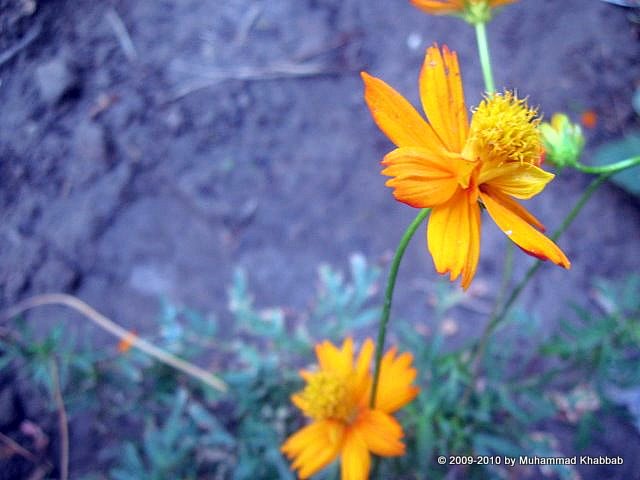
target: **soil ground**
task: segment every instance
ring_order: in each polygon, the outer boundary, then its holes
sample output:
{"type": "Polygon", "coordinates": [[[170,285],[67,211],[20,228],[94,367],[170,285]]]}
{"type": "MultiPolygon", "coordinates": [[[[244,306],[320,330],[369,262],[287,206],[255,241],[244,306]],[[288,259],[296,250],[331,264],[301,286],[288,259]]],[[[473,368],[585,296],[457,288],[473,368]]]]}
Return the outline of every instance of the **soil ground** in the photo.
{"type": "MultiPolygon", "coordinates": [[[[425,47],[438,41],[459,52],[468,104],[477,104],[483,88],[472,29],[455,19],[424,16],[403,0],[239,0],[123,1],[0,0],[0,308],[37,293],[62,291],[79,296],[110,317],[139,332],[152,328],[160,297],[224,316],[227,286],[235,266],[247,269],[259,305],[286,305],[294,312],[307,306],[315,288],[317,267],[321,262],[346,267],[349,254],[358,251],[384,266],[415,211],[394,201],[379,172],[379,160],[392,146],[373,124],[362,98],[361,69],[383,78],[417,104],[417,77],[425,47]]],[[[527,0],[503,10],[489,28],[497,87],[515,88],[549,117],[554,111],[567,111],[576,119],[587,109],[597,112],[598,127],[588,131],[587,158],[596,146],[638,127],[630,99],[640,77],[638,30],[626,10],[597,0],[527,0]]],[[[640,209],[636,199],[608,184],[597,193],[560,243],[574,264],[569,272],[548,264],[524,296],[523,306],[550,322],[566,311],[568,301],[589,306],[588,289],[595,277],[621,278],[640,269],[640,209]]],[[[416,322],[428,318],[427,297],[437,279],[421,233],[410,246],[401,274],[394,312],[416,322]]],[[[591,179],[567,170],[528,205],[552,230],[558,226],[591,179]]],[[[489,220],[483,224],[481,261],[472,296],[489,305],[498,286],[506,239],[489,220]]],[[[34,312],[33,321],[67,320],[70,328],[82,328],[68,311],[34,312]]],[[[483,315],[468,314],[458,319],[465,335],[476,335],[483,315]]],[[[533,260],[517,251],[515,276],[521,275],[533,260]]],[[[627,445],[640,446],[638,438],[627,434],[627,445]]]]}

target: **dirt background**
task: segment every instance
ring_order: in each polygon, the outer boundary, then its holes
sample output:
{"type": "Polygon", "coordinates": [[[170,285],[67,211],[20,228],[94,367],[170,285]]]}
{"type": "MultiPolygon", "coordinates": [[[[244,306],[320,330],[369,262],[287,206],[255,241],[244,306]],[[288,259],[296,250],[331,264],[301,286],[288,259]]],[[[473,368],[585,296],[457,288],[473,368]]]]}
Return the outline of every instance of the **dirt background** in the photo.
{"type": "MultiPolygon", "coordinates": [[[[345,268],[350,254],[358,251],[384,266],[415,211],[394,201],[379,172],[379,160],[392,146],[374,125],[362,99],[361,69],[383,78],[417,104],[417,77],[425,47],[437,41],[459,52],[468,105],[477,103],[483,90],[473,30],[458,20],[423,15],[403,0],[292,0],[70,1],[0,0],[0,309],[32,294],[61,291],[77,295],[120,323],[141,332],[152,327],[160,296],[224,316],[227,288],[234,267],[246,267],[259,305],[287,305],[293,314],[307,306],[315,290],[317,265],[324,262],[345,268]]],[[[630,11],[596,0],[524,0],[498,14],[489,31],[497,86],[516,89],[549,116],[555,111],[568,111],[576,120],[585,109],[598,113],[598,127],[588,131],[587,158],[596,146],[639,126],[630,101],[640,77],[638,26],[629,19],[630,11]]],[[[524,295],[523,306],[550,321],[567,310],[567,301],[589,306],[588,288],[595,277],[621,278],[640,268],[640,211],[638,201],[609,184],[597,193],[560,243],[574,265],[569,272],[548,264],[524,295]]],[[[395,312],[414,321],[429,321],[427,300],[437,278],[421,232],[411,245],[401,271],[395,312]]],[[[591,179],[567,170],[543,194],[526,204],[552,230],[558,226],[591,179]]],[[[490,221],[485,221],[479,273],[471,293],[480,305],[488,306],[496,291],[506,239],[490,221]]],[[[462,332],[476,334],[483,308],[459,317],[462,332]]],[[[34,312],[34,321],[72,319],[67,311],[34,312]]],[[[516,251],[516,277],[522,274],[533,260],[516,251]]]]}

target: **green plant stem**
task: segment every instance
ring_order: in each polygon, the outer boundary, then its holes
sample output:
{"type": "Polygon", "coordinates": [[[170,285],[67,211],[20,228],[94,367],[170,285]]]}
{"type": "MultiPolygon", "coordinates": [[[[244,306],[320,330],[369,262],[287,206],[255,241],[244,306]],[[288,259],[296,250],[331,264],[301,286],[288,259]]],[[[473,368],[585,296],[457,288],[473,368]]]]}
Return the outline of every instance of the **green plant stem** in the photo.
{"type": "Polygon", "coordinates": [[[514,245],[510,240],[507,244],[500,287],[500,288],[496,297],[494,306],[492,310],[490,319],[498,313],[506,295],[507,290],[511,282],[513,270],[514,245]]]}
{"type": "Polygon", "coordinates": [[[101,328],[120,339],[131,343],[131,346],[140,350],[159,361],[197,379],[222,392],[227,392],[227,386],[222,380],[206,371],[132,334],[132,333],[98,312],[89,305],[76,297],[66,294],[55,293],[35,296],[27,299],[4,312],[0,315],[0,319],[10,319],[17,316],[26,311],[39,306],[48,305],[63,305],[80,313],[101,328]]]}
{"type": "MultiPolygon", "coordinates": [[[[489,338],[495,330],[504,319],[512,306],[526,286],[542,265],[542,261],[536,261],[534,265],[527,271],[524,277],[514,289],[502,307],[491,318],[483,332],[472,357],[472,365],[477,365],[478,361],[483,355],[489,338]]],[[[599,176],[594,180],[590,184],[571,211],[564,220],[559,228],[551,237],[554,241],[558,240],[571,224],[588,201],[595,192],[612,174],[607,173],[599,176]]],[[[475,376],[477,366],[474,369],[473,376],[475,376]]]]}
{"type": "Polygon", "coordinates": [[[592,174],[601,174],[616,173],[629,168],[640,165],[640,156],[629,158],[609,165],[599,166],[590,166],[579,163],[578,162],[575,166],[576,169],[582,172],[592,174]]]}
{"type": "MultiPolygon", "coordinates": [[[[486,23],[483,22],[475,24],[478,52],[484,79],[485,88],[488,93],[495,93],[495,88],[490,58],[490,49],[488,43],[486,28],[486,23]]],[[[507,242],[506,251],[504,260],[501,285],[499,290],[496,296],[494,305],[490,319],[497,314],[505,297],[511,281],[513,270],[513,254],[515,248],[513,242],[507,242]]]]}
{"type": "Polygon", "coordinates": [[[52,359],[50,365],[54,400],[58,414],[58,419],[60,438],[60,480],[68,480],[69,460],[69,441],[68,418],[64,404],[61,389],[59,377],[59,371],[55,359],[52,359]]]}
{"type": "Polygon", "coordinates": [[[475,30],[479,55],[485,86],[487,93],[494,93],[495,89],[490,57],[486,28],[486,22],[475,23],[475,30]]]}
{"type": "Polygon", "coordinates": [[[370,399],[370,407],[374,409],[375,405],[380,372],[380,368],[383,352],[387,327],[389,319],[396,280],[400,264],[409,242],[420,225],[430,212],[430,209],[423,209],[420,212],[405,231],[396,250],[390,269],[386,288],[383,308],[378,331],[375,355],[375,363],[373,381],[370,399]]]}

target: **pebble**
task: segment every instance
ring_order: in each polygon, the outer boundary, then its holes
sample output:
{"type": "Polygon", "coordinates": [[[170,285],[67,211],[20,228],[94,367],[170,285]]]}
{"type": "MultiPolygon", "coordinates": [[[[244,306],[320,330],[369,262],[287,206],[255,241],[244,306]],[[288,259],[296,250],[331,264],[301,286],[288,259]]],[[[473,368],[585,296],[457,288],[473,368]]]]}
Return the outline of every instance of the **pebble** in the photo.
{"type": "Polygon", "coordinates": [[[35,74],[37,86],[42,100],[47,104],[52,105],[59,102],[67,92],[77,86],[78,79],[74,73],[70,68],[66,60],[62,57],[56,57],[37,67],[35,74]]]}
{"type": "Polygon", "coordinates": [[[421,35],[419,33],[413,32],[407,38],[406,43],[407,41],[407,46],[411,51],[415,51],[419,49],[423,43],[423,39],[421,35]]]}

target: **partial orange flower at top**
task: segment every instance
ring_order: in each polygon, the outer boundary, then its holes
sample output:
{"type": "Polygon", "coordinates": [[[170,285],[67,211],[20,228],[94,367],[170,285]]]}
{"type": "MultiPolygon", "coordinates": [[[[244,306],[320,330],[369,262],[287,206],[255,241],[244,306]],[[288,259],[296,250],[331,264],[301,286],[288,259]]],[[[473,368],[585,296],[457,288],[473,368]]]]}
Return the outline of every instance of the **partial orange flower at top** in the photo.
{"type": "Polygon", "coordinates": [[[427,229],[427,243],[437,271],[441,274],[449,273],[452,282],[461,276],[463,289],[468,288],[476,272],[480,249],[480,206],[484,207],[501,230],[525,252],[543,260],[549,260],[565,268],[570,268],[570,262],[560,248],[543,234],[544,225],[513,199],[528,199],[541,192],[555,176],[539,168],[543,152],[536,111],[509,91],[487,96],[477,108],[469,125],[457,55],[445,47],[432,46],[427,51],[419,82],[421,102],[429,122],[425,121],[406,99],[384,82],[363,72],[365,99],[378,126],[397,147],[383,158],[383,174],[392,177],[385,184],[393,188],[395,199],[417,208],[432,208],[427,229]]]}
{"type": "Polygon", "coordinates": [[[430,14],[437,15],[460,15],[467,19],[473,23],[477,21],[486,21],[490,19],[491,15],[491,9],[513,3],[519,0],[410,0],[412,5],[430,14]]]}
{"type": "Polygon", "coordinates": [[[389,350],[382,358],[375,408],[369,408],[369,399],[373,381],[370,367],[375,348],[372,339],[365,340],[355,362],[353,339],[347,338],[340,349],[327,341],[315,346],[320,369],[316,371],[300,371],[307,384],[305,388],[292,396],[292,401],[312,422],[288,438],[281,449],[293,462],[292,467],[301,479],[309,478],[340,456],[342,480],[365,480],[369,478],[370,464],[370,452],[383,457],[399,456],[404,454],[406,448],[402,442],[403,430],[392,414],[410,402],[418,394],[418,388],[412,385],[417,371],[411,367],[413,357],[408,352],[398,355],[395,349],[389,350]]]}

